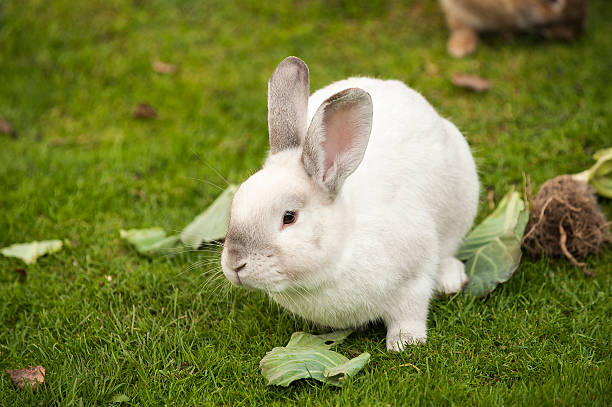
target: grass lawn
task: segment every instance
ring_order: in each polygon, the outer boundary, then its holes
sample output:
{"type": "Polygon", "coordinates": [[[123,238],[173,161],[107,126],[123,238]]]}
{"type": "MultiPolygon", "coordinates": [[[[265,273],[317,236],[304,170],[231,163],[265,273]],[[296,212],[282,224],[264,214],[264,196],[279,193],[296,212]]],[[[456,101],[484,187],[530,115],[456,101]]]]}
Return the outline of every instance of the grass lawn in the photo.
{"type": "MultiPolygon", "coordinates": [[[[612,143],[612,8],[607,0],[593,0],[586,34],[574,44],[544,43],[531,36],[487,36],[476,55],[463,60],[450,59],[445,50],[447,33],[437,1],[202,1],[6,1],[0,2],[0,115],[18,130],[18,139],[0,134],[0,245],[55,238],[71,241],[70,247],[27,268],[27,278],[15,273],[19,260],[0,257],[0,405],[104,405],[124,394],[132,405],[522,405],[612,405],[611,248],[588,262],[592,279],[560,259],[525,260],[511,280],[483,300],[460,296],[434,300],[430,311],[428,343],[399,354],[385,352],[385,327],[377,325],[353,335],[337,349],[342,353],[371,352],[371,363],[342,389],[303,380],[287,388],[267,387],[257,364],[268,350],[286,343],[293,331],[318,329],[271,304],[263,295],[213,283],[219,252],[189,253],[150,260],[137,255],[119,240],[119,229],[159,225],[169,231],[179,230],[216,197],[223,182],[213,167],[232,183],[239,183],[260,166],[267,152],[266,83],[276,64],[288,55],[300,56],[310,65],[312,90],[352,74],[401,79],[421,93],[466,134],[479,166],[482,186],[480,218],[488,212],[486,190],[494,190],[498,200],[512,185],[521,186],[524,171],[536,186],[558,174],[578,172],[592,165],[591,153],[612,143]],[[16,390],[4,370],[40,364],[46,366],[46,381],[36,392],[16,390]],[[486,94],[476,94],[453,87],[449,78],[457,71],[489,77],[494,87],[486,94]],[[147,101],[160,112],[156,120],[137,120],[130,117],[134,105],[147,101]],[[176,75],[159,75],[150,68],[155,59],[180,65],[176,75]]],[[[612,220],[612,201],[601,200],[605,212],[612,220]]]]}

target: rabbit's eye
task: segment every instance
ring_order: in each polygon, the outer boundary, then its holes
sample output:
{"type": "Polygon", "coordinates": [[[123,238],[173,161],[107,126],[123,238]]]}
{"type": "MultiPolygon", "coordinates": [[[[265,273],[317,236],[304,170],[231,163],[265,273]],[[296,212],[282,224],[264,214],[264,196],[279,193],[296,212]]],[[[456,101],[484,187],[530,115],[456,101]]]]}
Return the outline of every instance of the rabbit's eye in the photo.
{"type": "Polygon", "coordinates": [[[293,211],[286,211],[283,216],[283,225],[289,225],[295,223],[295,222],[297,219],[297,212],[293,211]]]}

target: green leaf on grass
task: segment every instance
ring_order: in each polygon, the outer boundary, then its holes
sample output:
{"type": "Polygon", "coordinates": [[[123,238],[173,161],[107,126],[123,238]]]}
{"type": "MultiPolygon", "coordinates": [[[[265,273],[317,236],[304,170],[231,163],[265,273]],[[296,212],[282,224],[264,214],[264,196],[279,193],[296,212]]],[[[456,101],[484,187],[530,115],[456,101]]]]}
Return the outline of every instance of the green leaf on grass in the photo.
{"type": "Polygon", "coordinates": [[[224,239],[226,235],[229,224],[230,209],[233,197],[238,188],[236,185],[229,185],[227,189],[203,212],[194,219],[182,232],[180,237],[182,242],[186,245],[197,250],[204,242],[210,242],[224,239]]]}
{"type": "Polygon", "coordinates": [[[587,183],[594,187],[598,194],[608,198],[612,198],[612,147],[607,149],[599,150],[593,156],[593,158],[598,161],[589,169],[578,174],[573,175],[573,178],[587,183]]]}
{"type": "Polygon", "coordinates": [[[234,195],[238,187],[234,185],[230,185],[205,211],[198,216],[178,235],[167,236],[166,232],[158,227],[143,229],[120,230],[120,237],[130,243],[140,253],[149,256],[160,253],[169,253],[173,250],[178,249],[178,245],[182,244],[198,250],[202,243],[224,239],[228,229],[231,204],[234,195]]]}
{"type": "Polygon", "coordinates": [[[466,293],[479,297],[483,296],[494,290],[497,285],[506,281],[510,278],[520,263],[521,255],[521,241],[528,219],[529,215],[522,200],[516,191],[511,191],[503,198],[494,212],[468,234],[458,252],[457,257],[466,262],[465,266],[466,272],[470,280],[465,289],[466,293]]]}
{"type": "Polygon", "coordinates": [[[362,369],[364,365],[368,363],[370,357],[370,353],[365,352],[354,358],[349,360],[343,364],[330,368],[326,367],[324,371],[324,375],[328,381],[333,382],[333,383],[338,382],[341,386],[345,380],[345,377],[351,377],[355,375],[358,371],[362,369]]]}
{"type": "Polygon", "coordinates": [[[355,375],[369,360],[370,354],[365,352],[357,357],[350,360],[344,356],[331,350],[330,347],[340,342],[353,331],[346,330],[320,335],[313,335],[302,332],[294,333],[286,347],[277,347],[273,349],[259,362],[263,375],[268,381],[268,385],[274,385],[287,386],[294,381],[303,378],[311,378],[337,386],[342,386],[347,378],[355,375]]]}
{"type": "Polygon", "coordinates": [[[16,257],[21,259],[27,264],[32,264],[36,262],[38,258],[47,254],[58,252],[62,247],[62,241],[58,240],[49,240],[45,241],[37,241],[26,243],[13,244],[0,250],[3,255],[9,257],[16,257]]]}
{"type": "Polygon", "coordinates": [[[123,394],[117,394],[113,396],[111,400],[112,403],[120,403],[129,402],[130,400],[130,399],[127,395],[123,394]]]}
{"type": "Polygon", "coordinates": [[[154,228],[140,229],[120,230],[120,236],[129,243],[140,253],[146,255],[152,255],[158,253],[167,253],[176,248],[179,241],[179,236],[177,235],[167,236],[165,231],[158,227],[152,227],[154,228]]]}

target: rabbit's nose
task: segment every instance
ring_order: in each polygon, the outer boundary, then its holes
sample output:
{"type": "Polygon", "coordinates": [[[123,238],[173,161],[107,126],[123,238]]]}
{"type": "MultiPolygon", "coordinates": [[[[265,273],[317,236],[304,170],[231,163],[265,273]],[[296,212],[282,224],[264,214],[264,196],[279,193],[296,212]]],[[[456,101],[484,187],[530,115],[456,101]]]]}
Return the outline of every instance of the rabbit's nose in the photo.
{"type": "Polygon", "coordinates": [[[245,268],[246,264],[246,262],[243,262],[242,264],[234,268],[234,270],[237,274],[242,270],[245,268]]]}

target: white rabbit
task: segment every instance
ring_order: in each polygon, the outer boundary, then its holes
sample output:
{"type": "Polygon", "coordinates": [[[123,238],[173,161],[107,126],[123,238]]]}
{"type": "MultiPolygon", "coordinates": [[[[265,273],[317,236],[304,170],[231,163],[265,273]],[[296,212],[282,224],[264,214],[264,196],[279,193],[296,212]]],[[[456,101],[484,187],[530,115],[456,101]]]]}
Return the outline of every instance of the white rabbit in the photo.
{"type": "Polygon", "coordinates": [[[454,125],[440,116],[422,96],[401,82],[368,78],[352,78],[334,83],[316,92],[309,98],[309,74],[306,64],[297,57],[288,57],[279,64],[270,78],[268,92],[268,117],[270,153],[263,167],[241,185],[233,200],[230,223],[222,255],[223,273],[233,283],[266,291],[272,299],[294,313],[319,324],[335,328],[357,327],[381,319],[387,324],[387,349],[399,351],[407,344],[425,342],[428,305],[434,291],[457,293],[467,281],[463,265],[454,255],[464,235],[469,231],[476,213],[479,187],[476,169],[468,144],[454,125]]]}

